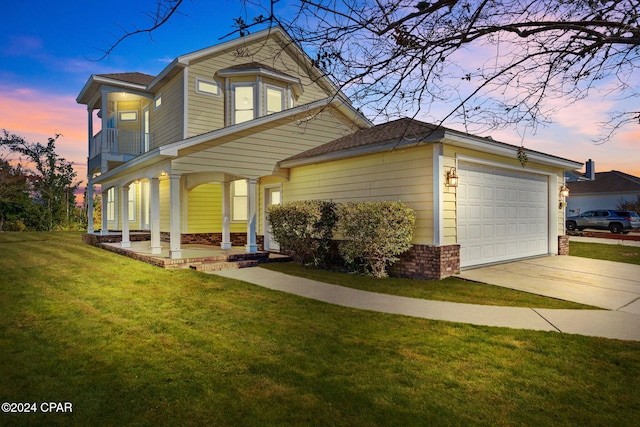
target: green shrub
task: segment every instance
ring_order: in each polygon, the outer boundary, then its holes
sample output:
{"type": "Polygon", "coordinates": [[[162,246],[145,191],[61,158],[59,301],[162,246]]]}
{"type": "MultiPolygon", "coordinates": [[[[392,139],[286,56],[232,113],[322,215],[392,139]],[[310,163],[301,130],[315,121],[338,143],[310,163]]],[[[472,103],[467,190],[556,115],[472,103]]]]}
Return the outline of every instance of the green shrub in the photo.
{"type": "Polygon", "coordinates": [[[316,267],[325,266],[326,264],[334,228],[337,221],[336,204],[329,201],[314,200],[310,201],[291,202],[280,205],[273,205],[268,208],[267,218],[271,226],[271,232],[275,240],[280,244],[282,249],[289,252],[304,265],[312,265],[316,267]]]}
{"type": "Polygon", "coordinates": [[[340,253],[346,262],[363,271],[376,277],[387,277],[386,267],[399,259],[397,256],[409,249],[411,245],[415,220],[415,212],[403,202],[351,202],[339,205],[338,214],[338,229],[343,239],[340,243],[340,253]]]}

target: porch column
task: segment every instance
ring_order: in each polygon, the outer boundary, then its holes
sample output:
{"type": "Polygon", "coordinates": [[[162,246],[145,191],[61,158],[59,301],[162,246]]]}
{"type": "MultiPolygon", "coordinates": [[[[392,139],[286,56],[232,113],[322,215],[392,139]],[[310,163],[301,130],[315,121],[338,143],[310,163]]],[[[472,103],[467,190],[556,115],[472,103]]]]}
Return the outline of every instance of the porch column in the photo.
{"type": "Polygon", "coordinates": [[[230,197],[231,182],[224,182],[222,185],[222,234],[221,249],[228,250],[226,249],[231,249],[232,245],[230,238],[230,197]]]}
{"type": "Polygon", "coordinates": [[[182,257],[181,244],[181,217],[180,213],[181,209],[180,200],[180,182],[181,175],[177,174],[169,174],[170,186],[170,259],[178,259],[182,257]]]}
{"type": "Polygon", "coordinates": [[[93,106],[87,106],[88,116],[88,150],[87,152],[90,157],[91,155],[92,150],[93,128],[93,120],[92,118],[93,106]]]}
{"type": "Polygon", "coordinates": [[[257,227],[257,202],[256,197],[257,183],[257,179],[247,179],[247,239],[246,252],[252,253],[257,251],[256,233],[257,227]]]}
{"type": "MultiPolygon", "coordinates": [[[[108,107],[108,94],[110,93],[103,89],[101,92],[101,132],[100,139],[101,137],[100,145],[102,154],[106,153],[106,144],[108,129],[109,114],[108,107]]],[[[104,155],[101,158],[101,172],[106,173],[108,169],[106,158],[104,155]]]]}
{"type": "Polygon", "coordinates": [[[160,213],[159,190],[159,178],[151,178],[150,183],[150,228],[151,234],[150,251],[152,255],[157,255],[161,253],[160,228],[160,213]]]}
{"type": "Polygon", "coordinates": [[[122,232],[122,236],[121,247],[125,248],[129,248],[131,245],[130,241],[129,226],[128,208],[129,186],[125,185],[121,187],[121,212],[122,232]]]}
{"type": "Polygon", "coordinates": [[[94,220],[93,189],[93,185],[90,177],[88,180],[86,195],[87,217],[88,224],[87,225],[87,234],[93,234],[95,230],[94,229],[94,220]]]}
{"type": "Polygon", "coordinates": [[[101,206],[102,204],[101,211],[101,235],[107,235],[108,233],[108,220],[107,215],[108,217],[107,208],[107,202],[108,190],[106,191],[103,190],[101,193],[101,206]]]}

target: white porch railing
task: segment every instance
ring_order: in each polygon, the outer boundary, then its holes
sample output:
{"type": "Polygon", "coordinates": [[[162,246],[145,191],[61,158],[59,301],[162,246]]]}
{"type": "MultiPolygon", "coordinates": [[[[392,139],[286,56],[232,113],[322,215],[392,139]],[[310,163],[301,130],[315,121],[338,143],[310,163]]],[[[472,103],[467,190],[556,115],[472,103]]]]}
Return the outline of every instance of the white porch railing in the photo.
{"type": "Polygon", "coordinates": [[[97,133],[92,139],[89,149],[89,159],[93,158],[101,154],[113,154],[138,155],[146,152],[154,148],[153,139],[153,135],[148,133],[118,129],[108,128],[97,133]]]}

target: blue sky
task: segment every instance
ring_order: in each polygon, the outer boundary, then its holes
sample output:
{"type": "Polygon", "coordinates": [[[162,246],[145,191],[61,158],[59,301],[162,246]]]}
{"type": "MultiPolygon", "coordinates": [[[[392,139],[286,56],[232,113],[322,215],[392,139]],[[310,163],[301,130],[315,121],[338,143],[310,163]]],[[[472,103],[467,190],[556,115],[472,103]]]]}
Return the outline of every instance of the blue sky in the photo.
{"type": "MultiPolygon", "coordinates": [[[[75,163],[80,179],[85,180],[87,147],[87,114],[84,106],[76,104],[75,99],[91,74],[136,71],[156,75],[177,56],[219,43],[220,38],[232,30],[233,18],[245,15],[240,1],[185,0],[180,13],[152,35],[141,34],[124,41],[108,58],[98,61],[104,50],[111,46],[124,28],[143,27],[148,21],[143,13],[154,9],[156,1],[150,0],[97,2],[93,0],[4,0],[0,6],[3,28],[0,34],[0,128],[25,137],[31,141],[43,141],[59,132],[64,136],[57,143],[59,153],[75,163]]],[[[524,147],[583,162],[592,157],[598,171],[618,170],[640,176],[640,125],[630,126],[604,145],[595,145],[590,141],[598,135],[597,123],[605,118],[604,112],[614,102],[609,99],[590,98],[564,109],[554,118],[558,123],[546,129],[539,129],[536,135],[524,134],[524,147]]],[[[491,133],[494,139],[519,145],[523,139],[515,128],[491,133]]]]}

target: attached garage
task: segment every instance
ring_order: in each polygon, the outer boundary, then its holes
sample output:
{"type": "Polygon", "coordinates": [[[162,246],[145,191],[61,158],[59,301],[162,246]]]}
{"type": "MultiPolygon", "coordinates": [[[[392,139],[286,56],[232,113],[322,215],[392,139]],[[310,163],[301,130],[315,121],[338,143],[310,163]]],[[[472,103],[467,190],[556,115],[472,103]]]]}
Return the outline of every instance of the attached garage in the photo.
{"type": "Polygon", "coordinates": [[[457,197],[458,241],[460,245],[460,267],[468,267],[539,255],[549,254],[549,176],[524,171],[468,162],[459,162],[458,169],[460,180],[457,197]]]}

